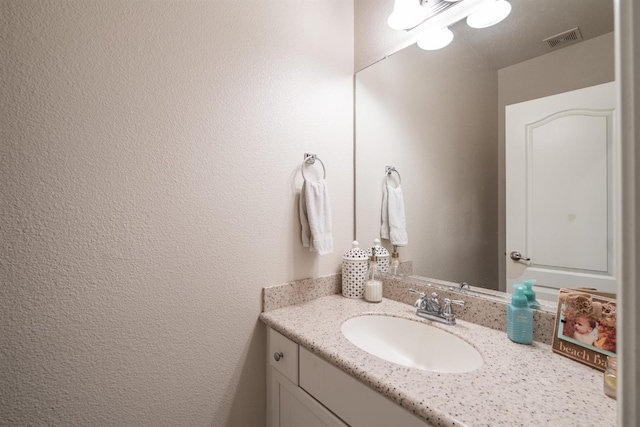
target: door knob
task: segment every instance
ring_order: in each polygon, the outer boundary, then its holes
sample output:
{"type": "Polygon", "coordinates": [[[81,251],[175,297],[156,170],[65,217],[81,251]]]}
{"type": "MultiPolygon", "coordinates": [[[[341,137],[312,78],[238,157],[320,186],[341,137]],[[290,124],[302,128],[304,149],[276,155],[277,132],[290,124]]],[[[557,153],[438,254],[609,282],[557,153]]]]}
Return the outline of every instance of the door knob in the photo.
{"type": "Polygon", "coordinates": [[[521,253],[517,251],[514,251],[510,252],[510,258],[515,261],[531,261],[531,259],[529,258],[523,257],[521,253]]]}
{"type": "Polygon", "coordinates": [[[280,359],[284,357],[284,354],[281,352],[276,352],[275,351],[274,356],[275,361],[280,361],[280,359]]]}

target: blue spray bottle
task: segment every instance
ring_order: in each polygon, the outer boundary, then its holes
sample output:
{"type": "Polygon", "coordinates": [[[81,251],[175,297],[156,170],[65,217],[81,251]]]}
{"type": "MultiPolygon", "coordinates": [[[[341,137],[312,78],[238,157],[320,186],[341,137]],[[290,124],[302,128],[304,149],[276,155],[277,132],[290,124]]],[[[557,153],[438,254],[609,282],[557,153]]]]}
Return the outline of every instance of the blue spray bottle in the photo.
{"type": "Polygon", "coordinates": [[[533,313],[530,307],[529,309],[527,297],[524,293],[525,288],[520,284],[515,284],[514,287],[515,292],[512,296],[511,302],[507,307],[507,330],[508,338],[516,343],[525,344],[532,344],[533,340],[533,313]]]}

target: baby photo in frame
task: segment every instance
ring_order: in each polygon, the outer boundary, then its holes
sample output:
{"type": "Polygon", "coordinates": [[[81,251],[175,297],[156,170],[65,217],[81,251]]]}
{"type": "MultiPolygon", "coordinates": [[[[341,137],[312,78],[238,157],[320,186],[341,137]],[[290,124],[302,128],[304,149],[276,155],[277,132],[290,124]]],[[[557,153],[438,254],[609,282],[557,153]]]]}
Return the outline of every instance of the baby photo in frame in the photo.
{"type": "Polygon", "coordinates": [[[595,290],[582,288],[562,288],[560,292],[552,346],[553,351],[567,357],[602,371],[605,370],[607,356],[616,357],[616,303],[615,294],[602,293],[595,290]]]}

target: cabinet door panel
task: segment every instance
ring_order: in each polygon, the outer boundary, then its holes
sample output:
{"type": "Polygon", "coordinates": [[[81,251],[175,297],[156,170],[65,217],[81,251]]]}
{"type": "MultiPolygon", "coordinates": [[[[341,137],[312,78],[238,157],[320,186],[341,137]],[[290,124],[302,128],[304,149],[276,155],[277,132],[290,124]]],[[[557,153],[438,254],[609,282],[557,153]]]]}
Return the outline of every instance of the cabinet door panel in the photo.
{"type": "Polygon", "coordinates": [[[350,427],[298,386],[298,345],[270,328],[268,328],[267,363],[267,427],[350,427]],[[273,357],[273,351],[282,351],[285,357],[276,362],[273,357]],[[286,359],[287,364],[279,364],[286,359]]]}
{"type": "Polygon", "coordinates": [[[430,427],[430,425],[385,397],[302,347],[300,347],[300,387],[346,422],[353,427],[387,427],[391,426],[414,427],[430,427]]]}
{"type": "Polygon", "coordinates": [[[322,417],[315,413],[296,396],[284,387],[280,387],[280,427],[314,427],[341,426],[345,425],[341,423],[339,424],[334,420],[328,420],[326,415],[322,417]]]}

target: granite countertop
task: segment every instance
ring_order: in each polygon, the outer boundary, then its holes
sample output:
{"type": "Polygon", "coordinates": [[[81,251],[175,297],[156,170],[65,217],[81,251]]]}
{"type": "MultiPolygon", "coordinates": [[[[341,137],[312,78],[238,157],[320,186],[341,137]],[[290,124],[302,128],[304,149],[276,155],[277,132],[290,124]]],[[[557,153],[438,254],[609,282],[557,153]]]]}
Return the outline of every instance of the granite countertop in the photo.
{"type": "Polygon", "coordinates": [[[331,295],[299,304],[262,313],[260,319],[266,324],[400,405],[435,426],[562,426],[616,426],[616,401],[605,396],[603,392],[603,376],[601,372],[553,353],[550,346],[536,342],[531,346],[512,343],[503,332],[460,320],[454,327],[416,317],[413,306],[386,299],[379,303],[368,303],[360,299],[348,299],[338,295],[331,295]],[[485,364],[478,370],[466,373],[446,374],[423,371],[394,364],[369,354],[355,346],[342,335],[340,327],[346,319],[365,314],[384,314],[427,323],[455,334],[473,345],[482,355],[485,364]]]}

